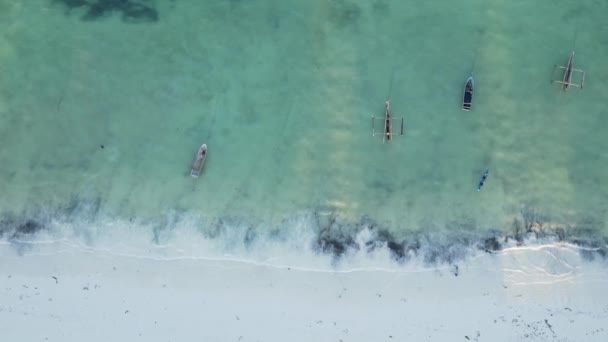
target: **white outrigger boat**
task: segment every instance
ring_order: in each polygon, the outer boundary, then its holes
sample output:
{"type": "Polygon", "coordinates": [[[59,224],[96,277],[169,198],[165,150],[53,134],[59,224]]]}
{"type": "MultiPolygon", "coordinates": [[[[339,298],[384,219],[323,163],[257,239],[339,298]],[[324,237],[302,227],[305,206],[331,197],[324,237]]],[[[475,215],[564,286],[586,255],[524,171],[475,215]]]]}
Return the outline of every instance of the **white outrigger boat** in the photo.
{"type": "Polygon", "coordinates": [[[202,144],[198,150],[193,161],[191,171],[191,176],[195,178],[198,178],[202,170],[205,161],[207,156],[207,146],[206,144],[202,144]]]}
{"type": "Polygon", "coordinates": [[[556,68],[563,69],[564,73],[561,81],[552,79],[552,83],[558,83],[562,84],[563,91],[567,91],[570,86],[574,86],[578,87],[582,89],[584,85],[585,76],[585,72],[579,69],[575,69],[574,66],[575,51],[572,51],[569,57],[568,62],[566,66],[555,65],[554,70],[554,74],[556,68]],[[573,75],[575,72],[582,73],[580,84],[574,83],[573,80],[573,75]]]}
{"type": "Polygon", "coordinates": [[[392,140],[392,136],[395,135],[392,128],[392,124],[393,120],[398,119],[396,120],[401,120],[401,126],[400,135],[404,135],[404,121],[402,117],[395,117],[391,115],[390,106],[390,102],[388,98],[385,103],[385,116],[381,117],[372,116],[372,136],[379,135],[383,135],[383,142],[389,142],[392,140]],[[374,122],[377,120],[383,120],[384,124],[384,128],[382,132],[375,132],[374,122]]]}

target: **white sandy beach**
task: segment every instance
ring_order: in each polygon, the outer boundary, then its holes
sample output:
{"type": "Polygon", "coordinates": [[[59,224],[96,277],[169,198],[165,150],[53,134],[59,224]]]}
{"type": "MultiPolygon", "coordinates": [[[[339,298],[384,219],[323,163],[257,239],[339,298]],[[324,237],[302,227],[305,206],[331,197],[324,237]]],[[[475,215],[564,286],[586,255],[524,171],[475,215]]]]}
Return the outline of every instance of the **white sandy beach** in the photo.
{"type": "Polygon", "coordinates": [[[576,248],[567,245],[512,248],[495,255],[481,254],[458,267],[458,276],[454,275],[455,267],[426,268],[414,266],[415,261],[382,269],[327,266],[319,270],[260,263],[182,257],[163,260],[148,252],[150,257],[118,255],[108,251],[69,247],[59,242],[42,248],[35,246],[18,254],[14,245],[5,243],[0,246],[0,324],[4,341],[341,341],[608,341],[608,299],[605,295],[608,283],[606,264],[582,260],[576,248]]]}

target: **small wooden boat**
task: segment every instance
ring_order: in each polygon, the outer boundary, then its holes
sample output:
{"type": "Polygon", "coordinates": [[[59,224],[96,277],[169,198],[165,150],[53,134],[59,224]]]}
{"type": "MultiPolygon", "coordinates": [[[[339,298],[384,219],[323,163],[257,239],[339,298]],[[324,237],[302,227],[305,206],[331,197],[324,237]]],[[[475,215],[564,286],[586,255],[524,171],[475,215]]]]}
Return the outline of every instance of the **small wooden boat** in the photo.
{"type": "Polygon", "coordinates": [[[469,77],[465,84],[464,91],[462,109],[465,111],[470,111],[472,106],[473,93],[474,89],[474,81],[473,76],[469,77]]]}
{"type": "Polygon", "coordinates": [[[565,69],[565,70],[562,82],[563,89],[565,92],[569,88],[572,83],[572,78],[574,62],[575,53],[576,52],[572,51],[569,57],[567,65],[565,69]]]}
{"type": "Polygon", "coordinates": [[[390,103],[388,99],[385,103],[385,112],[384,127],[385,139],[390,142],[391,140],[392,135],[391,128],[392,130],[391,123],[390,103]]]}
{"type": "Polygon", "coordinates": [[[404,121],[402,117],[396,117],[391,114],[390,101],[387,99],[385,103],[385,113],[383,117],[378,117],[372,116],[372,136],[379,135],[383,135],[383,142],[390,142],[395,134],[393,131],[392,124],[393,120],[401,120],[400,131],[400,135],[404,135],[404,121]],[[384,127],[382,133],[375,131],[374,122],[377,120],[382,120],[384,127]]]}
{"type": "Polygon", "coordinates": [[[489,173],[489,169],[486,169],[482,176],[478,185],[477,189],[478,193],[484,185],[487,179],[489,173]]]}
{"type": "Polygon", "coordinates": [[[191,171],[191,176],[195,178],[198,178],[202,170],[207,154],[207,146],[206,144],[202,144],[198,150],[193,161],[191,171]]]}

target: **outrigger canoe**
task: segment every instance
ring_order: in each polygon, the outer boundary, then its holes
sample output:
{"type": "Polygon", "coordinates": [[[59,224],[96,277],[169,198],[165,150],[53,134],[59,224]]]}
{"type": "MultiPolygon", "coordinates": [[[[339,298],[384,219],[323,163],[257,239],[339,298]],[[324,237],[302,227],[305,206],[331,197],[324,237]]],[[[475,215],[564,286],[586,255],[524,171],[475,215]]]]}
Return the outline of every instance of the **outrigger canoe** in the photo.
{"type": "Polygon", "coordinates": [[[556,65],[555,68],[563,69],[564,73],[561,81],[557,80],[552,80],[552,82],[562,84],[562,90],[567,91],[570,86],[575,86],[581,89],[584,87],[585,73],[582,69],[575,69],[574,66],[575,53],[576,52],[572,51],[568,59],[566,66],[562,66],[556,65]],[[580,84],[575,83],[573,80],[573,76],[575,72],[581,73],[581,77],[580,84]]]}
{"type": "Polygon", "coordinates": [[[193,161],[191,171],[191,176],[195,178],[198,178],[202,170],[207,154],[207,146],[206,144],[202,144],[198,150],[193,161]]]}
{"type": "Polygon", "coordinates": [[[400,135],[404,135],[404,121],[403,117],[396,117],[392,116],[390,106],[390,101],[387,99],[385,103],[385,113],[383,117],[372,116],[372,136],[383,134],[383,142],[389,142],[392,140],[392,136],[396,134],[393,130],[392,124],[394,120],[401,120],[400,131],[400,135]],[[384,129],[383,129],[382,133],[376,132],[375,127],[375,120],[383,120],[384,129]]]}
{"type": "Polygon", "coordinates": [[[474,87],[474,81],[473,76],[469,77],[466,83],[465,83],[462,109],[465,111],[470,111],[472,106],[473,93],[474,87]]]}

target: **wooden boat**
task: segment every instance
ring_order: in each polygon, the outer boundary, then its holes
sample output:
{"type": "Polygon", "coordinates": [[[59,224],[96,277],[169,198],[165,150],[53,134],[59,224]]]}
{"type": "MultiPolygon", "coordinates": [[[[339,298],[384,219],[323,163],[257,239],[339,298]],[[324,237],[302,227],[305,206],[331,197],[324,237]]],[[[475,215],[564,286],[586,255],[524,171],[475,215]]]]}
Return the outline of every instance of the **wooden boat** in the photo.
{"type": "Polygon", "coordinates": [[[482,176],[478,185],[477,189],[478,193],[484,185],[487,179],[489,173],[489,169],[486,169],[482,176]]]}
{"type": "Polygon", "coordinates": [[[470,111],[472,106],[473,93],[474,89],[474,80],[472,76],[470,76],[466,82],[465,84],[464,91],[462,109],[465,111],[470,111]]]}
{"type": "Polygon", "coordinates": [[[395,134],[393,131],[392,124],[393,120],[401,120],[400,131],[400,135],[404,134],[404,121],[402,117],[396,117],[392,116],[390,108],[390,101],[387,99],[385,103],[385,113],[383,117],[378,117],[372,116],[372,136],[378,135],[382,134],[384,142],[390,142],[395,134]],[[377,120],[382,120],[384,125],[384,130],[380,133],[375,131],[374,122],[377,120]]]}
{"type": "Polygon", "coordinates": [[[202,170],[207,154],[207,146],[206,144],[202,144],[198,150],[193,161],[191,171],[191,176],[195,178],[198,178],[202,170]]]}
{"type": "Polygon", "coordinates": [[[392,127],[391,126],[391,122],[390,103],[388,99],[385,103],[385,110],[384,129],[385,139],[390,142],[391,140],[391,135],[392,137],[391,131],[392,127]]]}
{"type": "Polygon", "coordinates": [[[569,57],[567,65],[565,69],[565,70],[562,82],[563,90],[566,91],[570,87],[572,79],[572,74],[574,62],[575,53],[576,52],[572,51],[569,57]]]}

